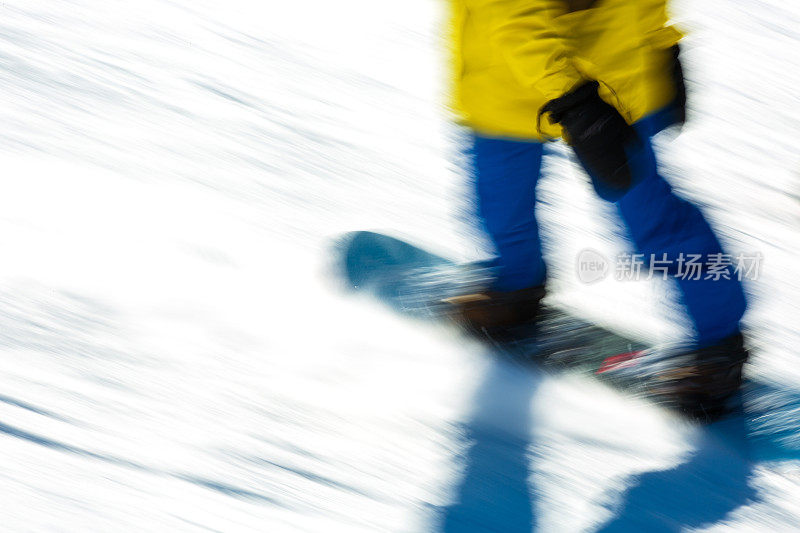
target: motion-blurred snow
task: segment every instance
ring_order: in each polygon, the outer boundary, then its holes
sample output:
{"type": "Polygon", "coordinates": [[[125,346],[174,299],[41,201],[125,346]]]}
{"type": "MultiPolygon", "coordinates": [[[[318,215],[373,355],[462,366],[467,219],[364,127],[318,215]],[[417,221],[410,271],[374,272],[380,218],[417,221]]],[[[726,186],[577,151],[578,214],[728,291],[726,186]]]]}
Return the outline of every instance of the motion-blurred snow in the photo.
{"type": "MultiPolygon", "coordinates": [[[[685,43],[692,116],[680,138],[661,141],[663,168],[681,192],[701,202],[733,252],[761,252],[765,259],[747,320],[756,350],[751,374],[762,386],[747,397],[748,416],[710,429],[697,428],[582,379],[546,377],[506,367],[451,332],[407,323],[371,303],[344,297],[327,279],[325,252],[329,237],[350,229],[382,228],[463,259],[481,254],[459,214],[466,194],[457,165],[458,133],[443,110],[443,4],[434,0],[338,1],[17,0],[0,4],[0,161],[4,170],[0,195],[0,454],[2,459],[0,529],[10,531],[408,531],[493,529],[499,531],[668,530],[687,528],[789,531],[800,522],[800,386],[797,264],[800,7],[775,0],[680,1],[675,15],[691,32],[685,43]]],[[[677,332],[681,321],[664,314],[661,288],[629,281],[579,285],[573,271],[577,251],[589,246],[611,254],[620,247],[599,203],[562,148],[555,148],[542,189],[551,265],[564,302],[617,327],[651,335],[677,332]]]]}

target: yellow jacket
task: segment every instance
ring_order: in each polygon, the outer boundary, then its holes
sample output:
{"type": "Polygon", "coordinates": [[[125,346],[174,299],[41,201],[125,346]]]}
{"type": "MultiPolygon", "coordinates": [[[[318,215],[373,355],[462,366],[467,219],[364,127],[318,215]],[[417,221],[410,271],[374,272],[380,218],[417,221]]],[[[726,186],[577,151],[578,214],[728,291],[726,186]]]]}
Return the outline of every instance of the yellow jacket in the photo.
{"type": "Polygon", "coordinates": [[[453,51],[454,107],[464,123],[483,134],[530,139],[556,138],[561,136],[560,127],[542,119],[541,131],[537,131],[537,113],[546,102],[563,94],[584,79],[595,79],[601,82],[601,96],[620,111],[629,122],[633,122],[669,104],[674,97],[674,87],[669,74],[669,49],[682,37],[679,31],[667,25],[666,0],[599,0],[587,9],[570,12],[568,5],[577,2],[566,0],[450,0],[452,9],[451,28],[453,51]]]}

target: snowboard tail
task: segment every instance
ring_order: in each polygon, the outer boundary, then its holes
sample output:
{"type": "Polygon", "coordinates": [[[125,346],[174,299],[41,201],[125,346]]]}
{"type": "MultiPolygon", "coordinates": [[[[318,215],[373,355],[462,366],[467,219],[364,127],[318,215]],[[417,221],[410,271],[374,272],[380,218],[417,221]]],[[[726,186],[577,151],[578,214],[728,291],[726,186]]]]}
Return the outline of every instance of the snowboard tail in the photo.
{"type": "MultiPolygon", "coordinates": [[[[446,299],[478,289],[488,281],[490,274],[481,264],[460,264],[399,239],[384,234],[364,231],[345,234],[334,246],[338,275],[351,291],[368,295],[402,315],[427,320],[448,320],[446,299]]],[[[548,367],[567,368],[600,375],[608,364],[648,348],[644,343],[624,336],[583,319],[566,310],[545,303],[536,321],[510,329],[502,339],[485,339],[501,353],[517,362],[530,363],[548,367]]]]}

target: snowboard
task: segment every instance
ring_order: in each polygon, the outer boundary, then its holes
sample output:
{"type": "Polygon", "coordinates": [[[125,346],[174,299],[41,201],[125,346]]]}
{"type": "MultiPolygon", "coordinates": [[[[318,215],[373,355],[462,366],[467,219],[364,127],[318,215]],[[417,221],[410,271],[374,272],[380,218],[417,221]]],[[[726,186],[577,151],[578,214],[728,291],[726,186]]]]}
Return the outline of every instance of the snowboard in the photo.
{"type": "MultiPolygon", "coordinates": [[[[366,231],[359,231],[342,235],[333,246],[334,272],[348,291],[367,295],[396,312],[411,319],[451,323],[447,317],[447,298],[467,293],[471,287],[478,287],[486,278],[486,269],[477,264],[460,264],[410,243],[384,234],[366,231]]],[[[609,381],[602,373],[611,366],[623,364],[648,348],[647,344],[612,331],[576,315],[568,310],[547,304],[546,297],[540,315],[535,322],[514,328],[500,339],[480,338],[492,347],[493,352],[516,363],[536,365],[550,369],[570,370],[595,375],[609,381]]],[[[625,388],[632,384],[614,382],[611,384],[625,388]]]]}

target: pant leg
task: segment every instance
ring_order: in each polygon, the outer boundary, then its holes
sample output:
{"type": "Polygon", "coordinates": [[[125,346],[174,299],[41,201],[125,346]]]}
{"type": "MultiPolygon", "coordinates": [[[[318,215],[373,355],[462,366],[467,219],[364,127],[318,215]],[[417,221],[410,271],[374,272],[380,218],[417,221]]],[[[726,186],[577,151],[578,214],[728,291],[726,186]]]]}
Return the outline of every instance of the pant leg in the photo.
{"type": "Polygon", "coordinates": [[[731,268],[727,269],[730,279],[706,279],[707,273],[703,272],[698,280],[682,275],[678,270],[680,254],[701,254],[703,262],[707,261],[710,254],[720,254],[724,252],[718,239],[699,209],[692,203],[676,195],[669,184],[658,174],[655,156],[650,142],[651,126],[646,120],[636,126],[645,143],[630,156],[634,180],[631,188],[623,193],[609,196],[602,183],[593,177],[595,187],[601,197],[614,202],[638,253],[644,254],[645,261],[653,256],[660,261],[664,253],[679,292],[679,297],[696,329],[698,346],[710,345],[738,331],[739,323],[747,304],[742,287],[731,268]]]}
{"type": "Polygon", "coordinates": [[[534,208],[536,200],[535,189],[540,172],[543,150],[542,143],[492,138],[473,135],[469,159],[472,174],[478,214],[483,227],[493,244],[497,254],[493,264],[496,276],[495,289],[505,291],[527,288],[544,283],[546,272],[542,255],[538,224],[535,217],[534,208]]]}

